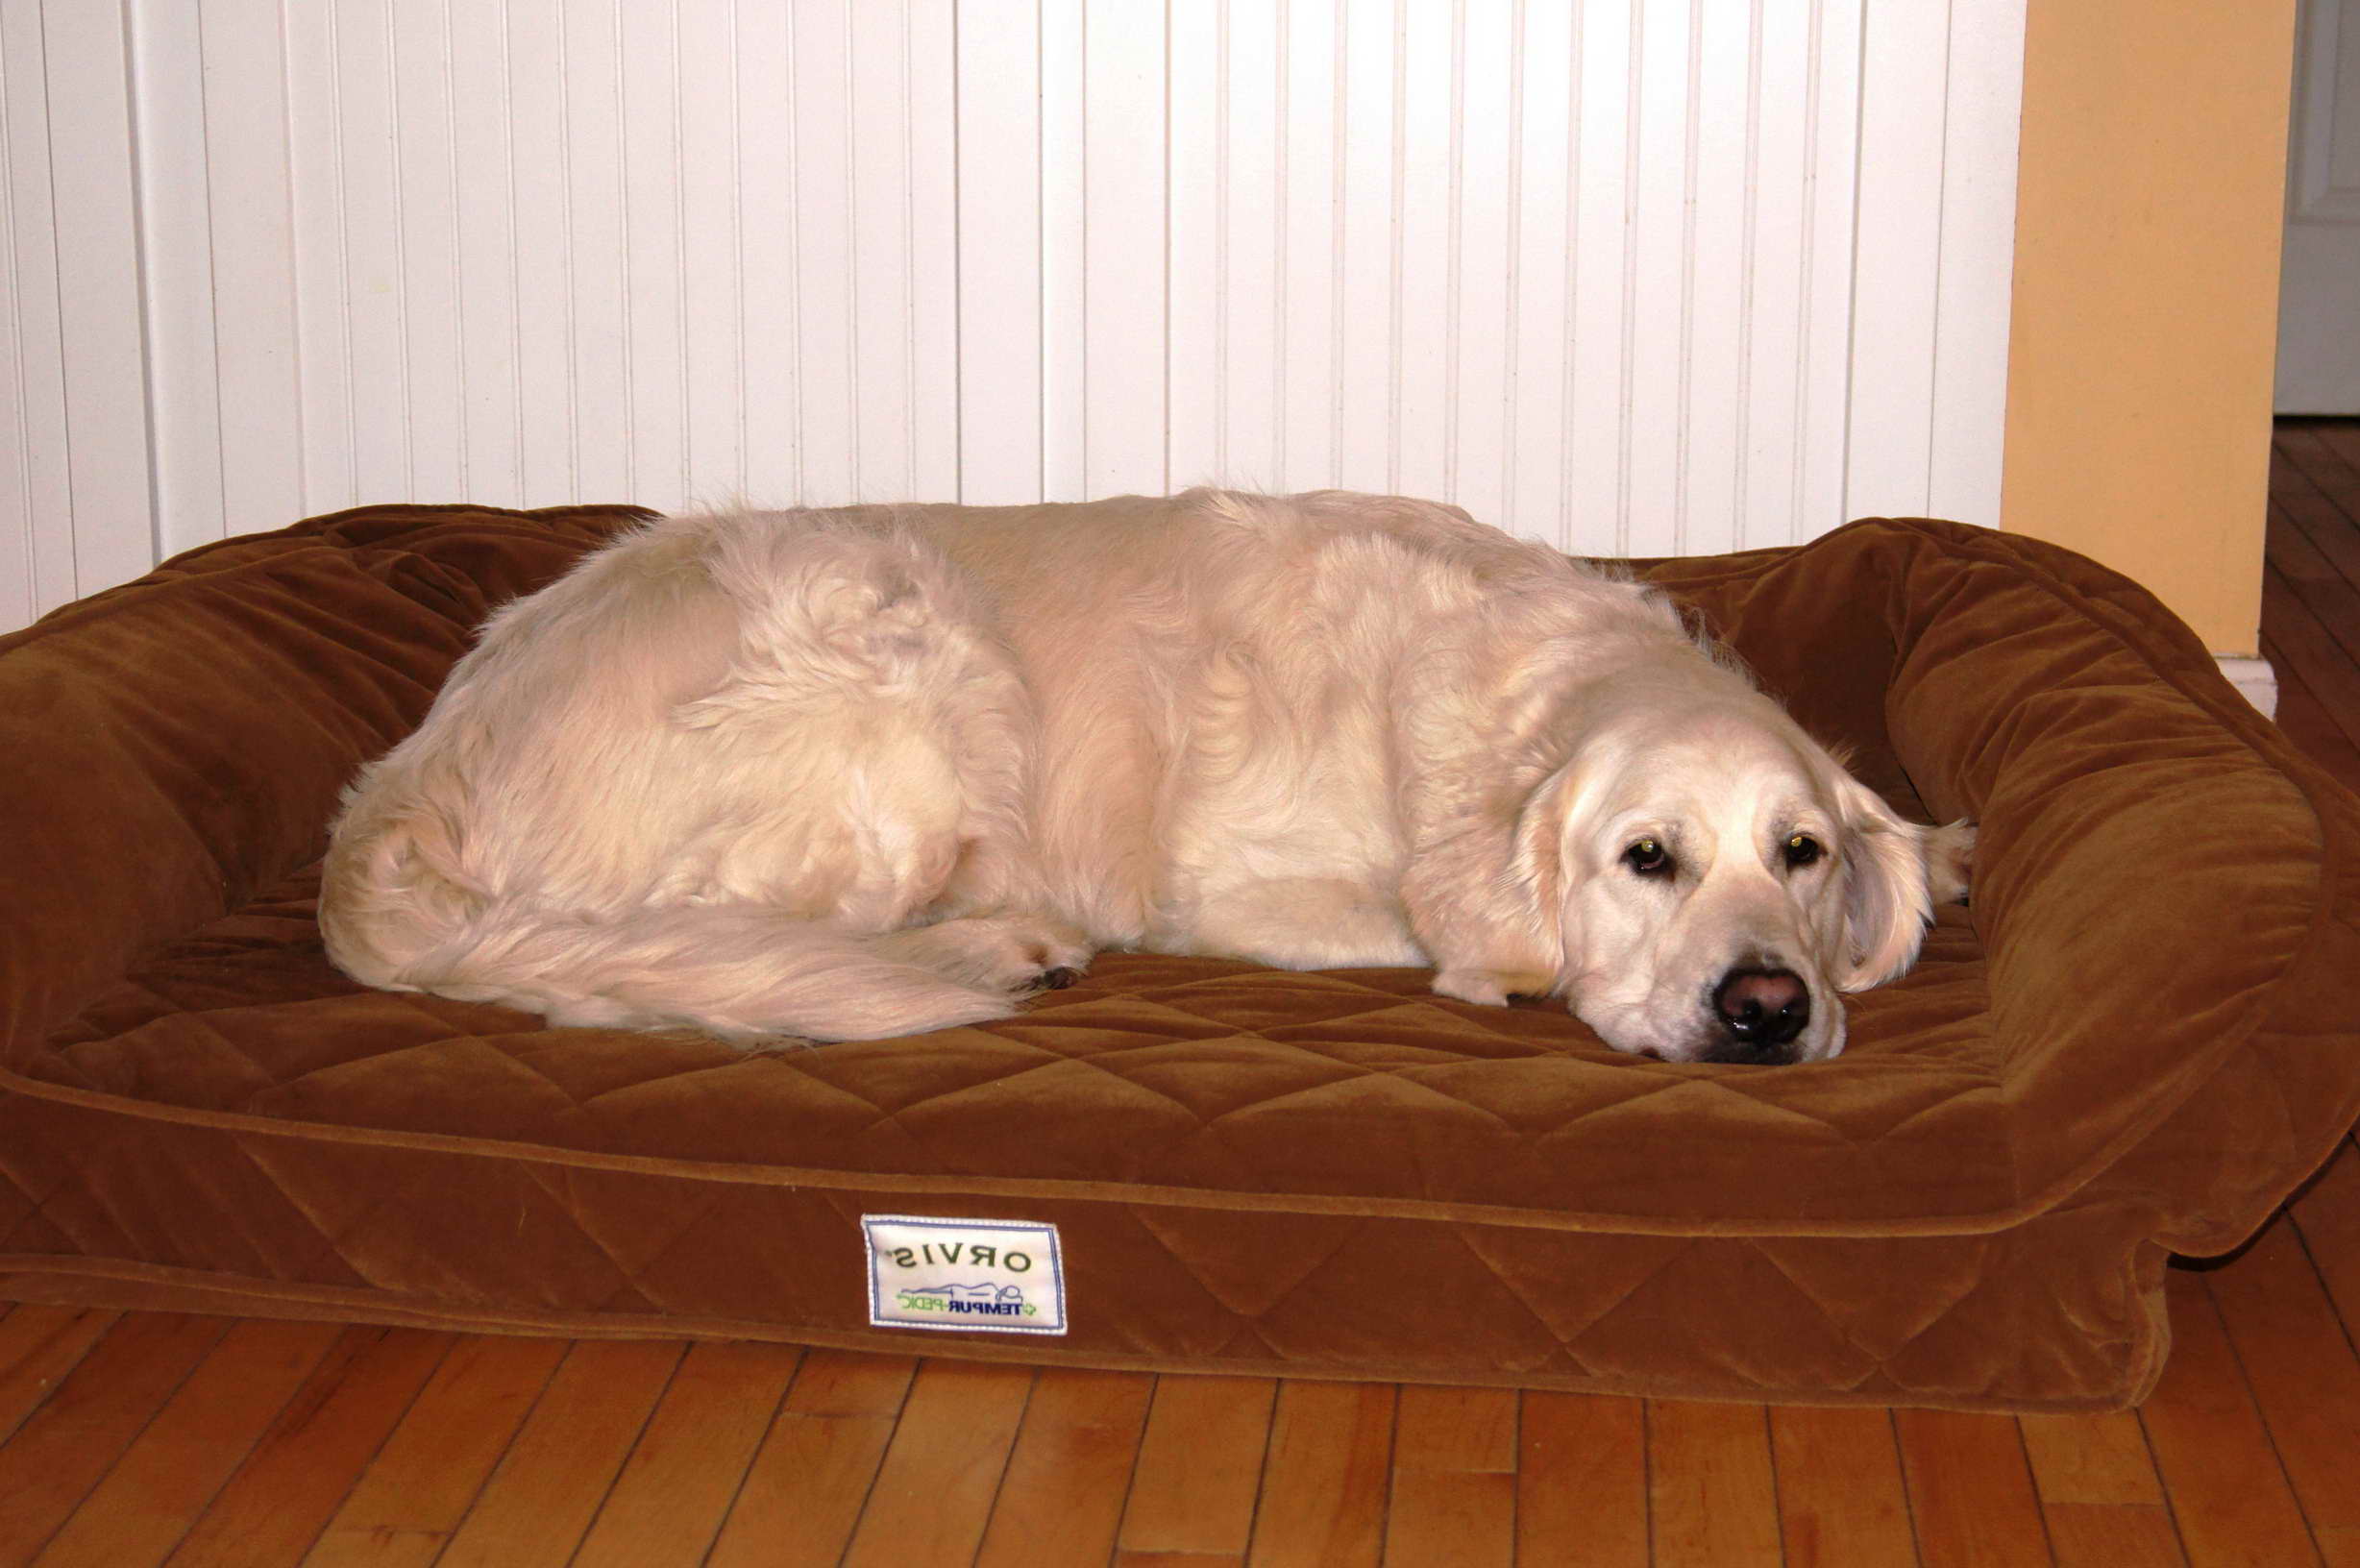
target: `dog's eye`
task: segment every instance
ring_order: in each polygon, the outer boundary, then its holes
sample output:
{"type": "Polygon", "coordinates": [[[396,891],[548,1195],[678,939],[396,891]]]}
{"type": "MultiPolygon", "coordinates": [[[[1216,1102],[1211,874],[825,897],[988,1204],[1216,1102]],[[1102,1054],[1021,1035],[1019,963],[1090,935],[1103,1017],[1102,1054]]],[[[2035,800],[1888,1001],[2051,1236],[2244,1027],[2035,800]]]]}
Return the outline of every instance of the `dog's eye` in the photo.
{"type": "Polygon", "coordinates": [[[1783,858],[1790,869],[1806,868],[1817,861],[1823,853],[1821,845],[1809,836],[1798,833],[1788,838],[1782,847],[1783,858]]]}
{"type": "Polygon", "coordinates": [[[1661,876],[1671,873],[1673,863],[1668,852],[1658,840],[1647,838],[1635,842],[1625,850],[1622,859],[1631,870],[1642,876],[1661,876]]]}

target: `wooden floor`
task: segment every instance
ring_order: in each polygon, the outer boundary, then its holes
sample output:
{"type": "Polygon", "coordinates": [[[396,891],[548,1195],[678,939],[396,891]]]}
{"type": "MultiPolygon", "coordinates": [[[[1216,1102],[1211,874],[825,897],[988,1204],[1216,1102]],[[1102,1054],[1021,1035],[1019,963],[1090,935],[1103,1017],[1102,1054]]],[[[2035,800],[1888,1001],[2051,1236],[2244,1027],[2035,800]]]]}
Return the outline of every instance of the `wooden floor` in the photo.
{"type": "MultiPolygon", "coordinates": [[[[1760,1564],[2360,1565],[2360,1151],[2348,1139],[2322,1176],[2233,1262],[2170,1277],[2176,1349],[2158,1392],[2136,1414],[2023,1419],[1904,1410],[1825,1410],[1443,1389],[1016,1370],[750,1345],[566,1342],[16,1306],[0,1324],[0,1567],[589,1564],[1147,1565],[1733,1565],[1760,1564]]],[[[2274,472],[2264,626],[2288,733],[2360,786],[2360,421],[2282,425],[2274,472]]]]}

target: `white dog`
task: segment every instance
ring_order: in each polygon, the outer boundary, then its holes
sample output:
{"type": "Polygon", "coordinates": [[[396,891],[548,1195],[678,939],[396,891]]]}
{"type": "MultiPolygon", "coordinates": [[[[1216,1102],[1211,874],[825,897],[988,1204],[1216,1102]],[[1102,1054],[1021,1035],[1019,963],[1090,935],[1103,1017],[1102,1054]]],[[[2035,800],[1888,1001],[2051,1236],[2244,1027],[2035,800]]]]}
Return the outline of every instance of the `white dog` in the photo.
{"type": "Polygon", "coordinates": [[[1069,983],[1098,947],[1231,955],[1288,968],[1432,966],[1438,993],[1480,1003],[1558,994],[1612,1047],[1676,1061],[1816,1061],[1843,1048],[1842,992],[1880,984],[1914,961],[1932,901],[1961,894],[1972,829],[1904,822],[1725,660],[1692,639],[1666,600],[1429,503],[1334,492],[1282,499],[1198,490],[1176,498],[1029,507],[881,507],[669,518],[631,532],[493,618],[418,731],[360,775],[334,833],[320,919],[333,959],[363,983],[525,1008],[561,1024],[698,1028],[738,1041],[881,1038],[1008,1016],[1028,991],[1069,983]]]}

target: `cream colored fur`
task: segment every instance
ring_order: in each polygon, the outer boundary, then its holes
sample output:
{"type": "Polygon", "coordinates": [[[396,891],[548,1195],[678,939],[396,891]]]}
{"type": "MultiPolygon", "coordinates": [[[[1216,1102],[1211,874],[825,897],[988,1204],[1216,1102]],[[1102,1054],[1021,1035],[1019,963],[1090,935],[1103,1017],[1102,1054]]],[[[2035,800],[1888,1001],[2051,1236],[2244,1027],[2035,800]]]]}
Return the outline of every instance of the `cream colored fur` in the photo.
{"type": "Polygon", "coordinates": [[[1832,1056],[1844,1041],[1838,991],[1878,984],[1913,961],[1932,899],[1960,890],[1968,832],[1903,823],[1737,673],[1692,640],[1663,599],[1424,502],[1331,492],[1281,499],[1199,490],[1177,498],[1022,508],[904,507],[676,517],[635,530],[491,620],[416,733],[364,772],[350,792],[330,855],[321,921],[335,962],[366,984],[521,1006],[559,1023],[701,1028],[742,1041],[886,1037],[998,1017],[1104,947],[1236,955],[1285,968],[1433,966],[1440,993],[1493,1004],[1514,993],[1561,995],[1613,1046],[1683,1060],[1716,1054],[1712,988],[1733,968],[1775,963],[1804,977],[1813,1012],[1792,1058],[1832,1056]],[[1624,857],[1640,838],[1667,845],[1676,872],[1642,877],[1624,857]],[[1816,865],[1789,869],[1779,846],[1799,833],[1827,847],[1816,865]]]}

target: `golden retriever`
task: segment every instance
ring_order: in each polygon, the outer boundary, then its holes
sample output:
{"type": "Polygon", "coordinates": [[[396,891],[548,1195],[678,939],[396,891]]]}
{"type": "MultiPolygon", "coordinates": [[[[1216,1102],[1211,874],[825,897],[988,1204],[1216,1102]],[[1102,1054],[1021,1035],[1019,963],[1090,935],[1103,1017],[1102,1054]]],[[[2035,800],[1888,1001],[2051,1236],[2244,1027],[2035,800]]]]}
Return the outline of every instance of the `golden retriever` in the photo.
{"type": "Polygon", "coordinates": [[[637,528],[492,618],[419,728],[349,790],[327,866],[321,922],[333,960],[363,983],[529,1009],[559,1024],[696,1028],[743,1042],[891,1037],[1009,1016],[1029,991],[1069,983],[1098,948],[1230,955],[1282,968],[1432,967],[1437,992],[1477,1003],[1559,995],[1612,1047],[1675,1061],[1810,1062],[1843,1048],[1842,992],[1880,984],[1913,962],[1933,902],[1961,893],[1972,830],[1902,821],[1684,623],[1665,598],[1429,502],[1333,492],[1281,498],[1199,490],[1177,497],[1026,507],[905,506],[672,517],[637,528]]]}

